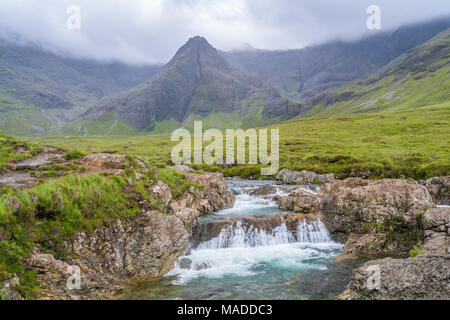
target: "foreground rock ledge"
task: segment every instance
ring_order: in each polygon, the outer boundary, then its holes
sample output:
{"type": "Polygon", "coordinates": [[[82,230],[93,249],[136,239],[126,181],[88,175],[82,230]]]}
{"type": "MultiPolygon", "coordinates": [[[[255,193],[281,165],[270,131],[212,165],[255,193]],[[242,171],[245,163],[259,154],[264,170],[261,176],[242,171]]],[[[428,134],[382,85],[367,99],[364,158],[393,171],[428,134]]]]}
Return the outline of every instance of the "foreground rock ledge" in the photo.
{"type": "Polygon", "coordinates": [[[343,251],[336,261],[353,258],[375,259],[354,270],[354,275],[345,292],[338,296],[338,299],[450,299],[449,283],[450,223],[450,207],[436,207],[436,203],[446,202],[448,194],[448,177],[437,177],[418,183],[412,180],[394,180],[386,179],[374,181],[352,178],[325,184],[316,195],[299,188],[292,190],[288,196],[277,197],[280,208],[304,213],[316,211],[334,238],[345,244],[343,251]],[[374,283],[379,270],[379,287],[374,283]],[[419,255],[413,258],[407,258],[411,253],[419,255]]]}
{"type": "Polygon", "coordinates": [[[450,299],[450,256],[430,255],[425,255],[404,259],[396,259],[388,258],[369,261],[354,271],[354,275],[346,290],[342,294],[337,297],[340,299],[363,300],[423,299],[441,299],[446,300],[450,299]]]}
{"type": "Polygon", "coordinates": [[[234,195],[228,191],[226,180],[219,174],[187,174],[186,179],[201,185],[201,189],[190,187],[178,199],[174,200],[167,185],[159,181],[149,188],[149,192],[157,195],[160,202],[168,208],[168,215],[154,210],[146,210],[145,202],[141,203],[141,213],[134,217],[131,222],[116,221],[107,226],[96,229],[92,235],[81,233],[75,236],[72,241],[65,243],[66,251],[70,254],[63,261],[56,259],[53,255],[41,253],[37,247],[34,253],[29,259],[28,267],[36,271],[38,279],[42,284],[38,299],[109,299],[118,290],[133,283],[149,280],[163,275],[173,268],[176,260],[191,248],[190,239],[191,226],[197,217],[220,210],[232,207],[234,203],[234,195]],[[70,290],[66,285],[78,269],[81,276],[80,289],[70,290]]]}

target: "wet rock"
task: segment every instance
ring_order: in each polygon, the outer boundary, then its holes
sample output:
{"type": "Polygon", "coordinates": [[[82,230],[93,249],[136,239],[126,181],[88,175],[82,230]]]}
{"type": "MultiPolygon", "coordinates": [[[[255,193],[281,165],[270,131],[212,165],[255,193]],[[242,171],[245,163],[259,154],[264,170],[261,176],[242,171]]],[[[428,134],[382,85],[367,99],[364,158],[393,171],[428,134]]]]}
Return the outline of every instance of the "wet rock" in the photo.
{"type": "Polygon", "coordinates": [[[316,212],[319,205],[319,201],[317,195],[316,195],[301,188],[297,188],[290,191],[289,195],[285,196],[277,196],[276,199],[278,201],[278,205],[281,210],[293,211],[296,212],[307,213],[316,212]]]}
{"type": "Polygon", "coordinates": [[[228,190],[227,183],[222,174],[213,173],[204,175],[189,173],[191,174],[186,174],[186,179],[193,183],[200,185],[200,189],[193,186],[184,192],[180,198],[175,201],[172,201],[169,206],[170,211],[181,218],[185,224],[186,228],[190,228],[195,219],[202,215],[205,215],[217,211],[230,208],[234,205],[235,195],[228,190]]]}
{"type": "Polygon", "coordinates": [[[6,165],[9,169],[14,171],[18,171],[37,170],[42,166],[57,162],[61,162],[63,158],[63,154],[43,153],[36,156],[17,163],[7,163],[6,165]]]}
{"type": "Polygon", "coordinates": [[[232,236],[232,228],[236,227],[237,225],[245,231],[246,235],[251,235],[252,232],[257,232],[262,231],[268,234],[272,234],[274,230],[284,224],[286,227],[287,231],[291,233],[293,239],[297,239],[297,230],[300,222],[305,221],[311,223],[319,219],[319,214],[299,214],[285,213],[283,214],[265,216],[256,216],[237,218],[229,218],[204,222],[200,223],[196,223],[193,227],[191,238],[191,243],[194,248],[201,244],[219,236],[223,230],[229,229],[228,233],[224,235],[223,242],[225,246],[230,239],[226,238],[232,236]]]}
{"type": "Polygon", "coordinates": [[[309,171],[304,170],[300,172],[296,171],[291,171],[287,169],[283,169],[277,174],[276,178],[280,183],[287,184],[318,184],[334,182],[336,179],[334,174],[319,174],[309,171]]]}
{"type": "Polygon", "coordinates": [[[354,270],[354,275],[347,288],[339,297],[342,299],[351,299],[355,300],[368,299],[372,300],[387,299],[448,299],[450,295],[450,256],[444,256],[422,255],[413,258],[403,259],[395,259],[389,258],[370,261],[366,263],[362,266],[354,270]],[[377,275],[379,271],[379,278],[377,275]]]}
{"type": "Polygon", "coordinates": [[[208,268],[208,265],[205,263],[200,263],[202,264],[195,265],[195,270],[198,271],[204,270],[208,268]]]}
{"type": "Polygon", "coordinates": [[[446,176],[442,177],[436,177],[425,180],[419,182],[426,187],[430,193],[435,203],[441,205],[450,205],[450,176],[446,176]]]}
{"type": "Polygon", "coordinates": [[[192,261],[188,258],[182,258],[179,262],[178,264],[181,269],[190,269],[192,264],[192,261]]]}
{"type": "Polygon", "coordinates": [[[392,224],[409,228],[416,228],[418,224],[417,215],[426,209],[433,206],[433,202],[429,193],[426,188],[411,180],[383,180],[371,181],[355,178],[352,178],[326,185],[319,191],[318,195],[321,200],[321,207],[325,224],[331,233],[338,232],[346,234],[356,233],[361,234],[391,231],[392,224]]]}
{"type": "Polygon", "coordinates": [[[122,253],[119,252],[123,258],[123,266],[130,278],[143,279],[149,279],[160,276],[168,272],[174,265],[179,256],[183,254],[190,248],[189,236],[181,220],[174,216],[166,216],[154,211],[141,214],[133,226],[131,232],[127,234],[122,253]]]}
{"type": "MultiPolygon", "coordinates": [[[[37,271],[39,280],[43,284],[39,299],[106,299],[112,293],[135,281],[149,280],[163,275],[172,269],[179,257],[188,252],[191,247],[189,239],[191,225],[199,215],[213,212],[216,208],[220,210],[233,205],[235,197],[229,192],[225,179],[219,175],[197,175],[193,174],[188,177],[203,187],[199,188],[191,187],[183,193],[179,200],[171,202],[180,210],[169,214],[163,214],[157,211],[147,211],[142,208],[142,212],[132,218],[124,220],[118,220],[94,230],[92,234],[79,233],[63,244],[63,250],[69,253],[68,257],[63,261],[58,260],[51,255],[35,252],[29,262],[29,268],[37,271]],[[81,288],[76,290],[67,290],[67,280],[73,271],[73,267],[80,271],[81,279],[81,288]]],[[[157,183],[160,198],[166,201],[170,198],[165,184],[157,183]]]]}
{"type": "Polygon", "coordinates": [[[321,200],[320,204],[323,222],[336,239],[345,244],[344,255],[353,254],[365,256],[382,255],[407,256],[416,243],[420,238],[419,221],[418,217],[425,210],[433,205],[431,197],[426,188],[414,181],[406,180],[383,180],[371,181],[355,178],[352,178],[326,185],[319,191],[318,196],[321,200]]]}
{"type": "Polygon", "coordinates": [[[251,195],[260,196],[267,196],[276,193],[277,189],[277,188],[271,185],[267,184],[268,185],[264,185],[251,192],[251,195]]]}
{"type": "Polygon", "coordinates": [[[433,208],[429,209],[422,215],[421,220],[421,224],[424,231],[424,242],[423,249],[426,253],[433,254],[450,254],[450,208],[441,207],[443,208],[433,208]]]}

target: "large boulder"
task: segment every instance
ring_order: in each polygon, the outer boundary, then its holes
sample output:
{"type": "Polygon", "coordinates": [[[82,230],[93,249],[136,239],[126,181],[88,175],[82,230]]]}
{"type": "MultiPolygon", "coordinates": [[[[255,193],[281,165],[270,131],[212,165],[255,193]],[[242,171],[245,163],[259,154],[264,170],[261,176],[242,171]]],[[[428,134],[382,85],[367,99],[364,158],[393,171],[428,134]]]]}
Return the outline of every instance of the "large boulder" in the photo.
{"type": "Polygon", "coordinates": [[[337,240],[345,243],[344,255],[372,256],[385,255],[406,256],[420,241],[419,223],[421,214],[426,210],[434,205],[431,197],[427,189],[416,182],[411,180],[381,180],[373,181],[351,178],[323,186],[318,194],[321,201],[320,207],[324,224],[337,240]]]}
{"type": "Polygon", "coordinates": [[[450,205],[450,176],[446,176],[442,177],[435,177],[425,180],[419,182],[426,187],[432,196],[435,203],[441,205],[450,205]]]}
{"type": "Polygon", "coordinates": [[[178,257],[183,254],[190,248],[189,235],[182,221],[174,216],[167,216],[154,211],[142,214],[136,221],[132,227],[128,235],[124,244],[123,260],[123,266],[127,273],[127,277],[139,279],[148,279],[161,276],[170,271],[178,257]]]}
{"type": "Polygon", "coordinates": [[[297,188],[290,191],[289,195],[283,196],[277,196],[276,199],[278,201],[278,205],[281,210],[294,211],[294,212],[307,213],[316,212],[319,206],[319,201],[318,196],[302,188],[297,188]]]}
{"type": "Polygon", "coordinates": [[[277,188],[271,185],[267,184],[260,187],[259,187],[251,192],[251,195],[260,196],[267,196],[275,194],[277,192],[277,188]]]}
{"type": "Polygon", "coordinates": [[[450,254],[450,208],[441,207],[443,208],[433,208],[429,209],[422,215],[421,220],[421,225],[423,229],[424,242],[423,249],[426,253],[435,254],[450,254]]]}
{"type": "Polygon", "coordinates": [[[347,288],[338,298],[342,299],[363,300],[396,299],[443,299],[448,300],[450,296],[450,256],[421,255],[413,258],[401,259],[388,258],[370,261],[358,268],[354,270],[354,275],[347,288]]]}
{"type": "Polygon", "coordinates": [[[36,271],[38,279],[42,284],[39,294],[41,299],[106,299],[110,293],[133,281],[147,280],[164,275],[174,266],[176,260],[190,249],[189,234],[181,220],[175,216],[164,215],[156,211],[142,212],[131,221],[125,224],[118,220],[108,226],[96,229],[92,235],[81,233],[76,235],[72,241],[66,243],[64,250],[71,254],[62,261],[57,259],[51,254],[34,253],[28,260],[28,267],[36,271]],[[79,281],[79,287],[68,287],[68,280],[75,275],[78,271],[79,281]]]}
{"type": "Polygon", "coordinates": [[[411,228],[416,228],[418,224],[418,215],[422,213],[427,209],[434,206],[432,199],[426,188],[411,180],[390,180],[386,179],[374,181],[364,180],[356,178],[352,178],[325,185],[320,190],[318,195],[321,199],[321,207],[325,223],[330,232],[348,234],[355,233],[359,234],[385,232],[392,231],[393,226],[411,228]]]}
{"type": "Polygon", "coordinates": [[[277,174],[276,178],[280,183],[287,184],[320,184],[325,183],[334,182],[336,179],[334,174],[319,174],[309,171],[304,170],[300,172],[296,171],[291,171],[287,169],[283,169],[277,174]]]}
{"type": "Polygon", "coordinates": [[[185,174],[186,179],[191,182],[200,185],[201,189],[192,186],[185,191],[180,198],[171,202],[169,206],[170,212],[180,217],[188,229],[192,225],[196,218],[213,212],[230,208],[234,205],[235,195],[229,191],[227,183],[222,174],[218,173],[211,173],[204,175],[191,173],[193,174],[185,174]]]}

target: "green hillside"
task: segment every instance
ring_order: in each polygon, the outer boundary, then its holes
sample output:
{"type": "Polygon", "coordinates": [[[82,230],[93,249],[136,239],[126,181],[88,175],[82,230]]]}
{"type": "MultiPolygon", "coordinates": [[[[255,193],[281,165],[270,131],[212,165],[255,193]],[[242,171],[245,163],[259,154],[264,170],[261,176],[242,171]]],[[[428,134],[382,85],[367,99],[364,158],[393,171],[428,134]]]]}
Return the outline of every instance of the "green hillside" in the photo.
{"type": "MultiPolygon", "coordinates": [[[[389,177],[407,177],[419,179],[440,175],[448,175],[450,171],[450,101],[445,103],[403,111],[356,114],[323,118],[319,117],[293,120],[271,126],[280,130],[280,166],[296,170],[310,170],[322,173],[333,172],[343,177],[354,176],[362,176],[374,178],[389,177]]],[[[70,149],[76,149],[85,152],[114,152],[135,155],[161,167],[170,164],[170,152],[175,143],[171,143],[169,135],[148,136],[144,135],[123,137],[55,137],[41,138],[36,141],[70,149]]],[[[257,177],[259,173],[259,166],[236,166],[223,171],[228,176],[238,175],[246,177],[257,177]]],[[[208,170],[220,170],[214,166],[198,166],[197,169],[208,170]]]]}
{"type": "Polygon", "coordinates": [[[341,114],[384,111],[385,110],[396,111],[412,109],[424,106],[442,103],[450,100],[450,28],[422,45],[408,52],[389,64],[372,76],[357,80],[350,85],[339,89],[329,94],[324,94],[318,97],[312,108],[302,116],[329,116],[341,114]]]}

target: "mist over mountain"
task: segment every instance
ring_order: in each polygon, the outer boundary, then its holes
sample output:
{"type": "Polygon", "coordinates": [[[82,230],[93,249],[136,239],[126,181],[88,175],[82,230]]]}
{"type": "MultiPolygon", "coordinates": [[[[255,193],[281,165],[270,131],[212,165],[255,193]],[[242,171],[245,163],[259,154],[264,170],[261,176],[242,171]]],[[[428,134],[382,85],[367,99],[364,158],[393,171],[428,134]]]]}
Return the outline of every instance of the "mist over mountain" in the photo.
{"type": "Polygon", "coordinates": [[[108,111],[114,119],[141,130],[153,130],[157,122],[171,120],[179,123],[190,122],[195,118],[202,119],[210,117],[216,126],[221,127],[230,121],[234,122],[233,126],[260,124],[278,117],[278,120],[287,119],[299,113],[303,109],[301,105],[282,98],[278,91],[261,81],[233,68],[205,38],[197,36],[190,39],[175,55],[159,74],[147,82],[126,92],[103,99],[95,106],[82,116],[83,120],[97,121],[108,111]],[[228,118],[221,121],[222,117],[228,118]]]}
{"type": "Polygon", "coordinates": [[[450,27],[450,16],[424,23],[416,24],[402,27],[392,32],[384,32],[352,42],[337,41],[297,50],[279,51],[249,50],[243,50],[221,53],[230,64],[249,74],[265,81],[269,84],[281,90],[291,98],[300,99],[307,99],[325,90],[336,88],[356,79],[373,73],[383,66],[402,54],[425,42],[440,32],[450,27]]]}
{"type": "Polygon", "coordinates": [[[40,135],[61,130],[66,133],[87,134],[102,134],[144,131],[159,133],[168,132],[181,126],[189,127],[195,119],[202,119],[206,127],[247,127],[271,124],[298,116],[325,112],[316,104],[342,100],[342,92],[335,89],[344,88],[353,81],[376,74],[404,54],[423,44],[450,26],[450,18],[442,18],[427,22],[403,27],[391,32],[384,32],[352,42],[337,41],[296,50],[278,51],[259,50],[247,45],[229,52],[218,51],[203,37],[194,37],[181,47],[167,65],[128,65],[118,62],[109,62],[63,57],[50,52],[37,45],[19,45],[4,41],[0,41],[0,125],[3,131],[10,134],[27,135],[40,135]]]}
{"type": "Polygon", "coordinates": [[[5,41],[0,41],[0,124],[4,131],[19,134],[27,134],[40,133],[57,128],[76,117],[103,97],[112,94],[128,89],[141,83],[160,71],[162,66],[158,65],[150,66],[131,66],[116,62],[101,62],[93,60],[80,60],[62,57],[58,56],[35,45],[19,45],[5,41]]]}

